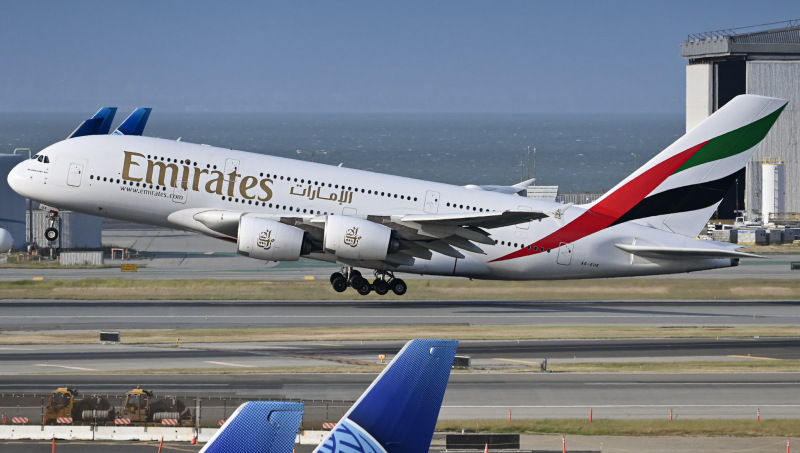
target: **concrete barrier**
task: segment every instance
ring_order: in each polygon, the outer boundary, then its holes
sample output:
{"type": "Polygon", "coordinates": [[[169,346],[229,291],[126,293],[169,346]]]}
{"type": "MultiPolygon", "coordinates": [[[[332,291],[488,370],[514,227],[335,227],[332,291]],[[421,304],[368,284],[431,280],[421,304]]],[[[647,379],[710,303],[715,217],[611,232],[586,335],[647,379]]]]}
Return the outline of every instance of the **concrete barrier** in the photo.
{"type": "Polygon", "coordinates": [[[90,426],[23,426],[19,425],[15,426],[3,425],[0,428],[0,438],[10,440],[49,440],[53,438],[64,440],[93,440],[93,432],[90,426]]]}
{"type": "Polygon", "coordinates": [[[164,441],[177,442],[187,442],[191,441],[193,428],[187,427],[150,427],[126,426],[97,426],[95,434],[94,440],[134,441],[160,441],[163,435],[164,441]]]}
{"type": "Polygon", "coordinates": [[[296,437],[296,444],[305,445],[318,445],[322,442],[324,438],[330,431],[316,431],[306,430],[296,437]]]}

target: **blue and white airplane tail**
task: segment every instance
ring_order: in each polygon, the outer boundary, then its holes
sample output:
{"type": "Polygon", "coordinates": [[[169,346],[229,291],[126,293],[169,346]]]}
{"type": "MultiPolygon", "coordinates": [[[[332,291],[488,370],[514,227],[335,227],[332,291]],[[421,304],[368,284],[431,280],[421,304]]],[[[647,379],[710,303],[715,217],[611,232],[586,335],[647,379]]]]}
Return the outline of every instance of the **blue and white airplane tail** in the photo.
{"type": "Polygon", "coordinates": [[[423,453],[428,451],[449,377],[458,342],[454,340],[414,340],[407,343],[404,347],[340,421],[314,452],[331,453],[423,453]]]}
{"type": "Polygon", "coordinates": [[[109,133],[110,127],[116,113],[117,109],[116,107],[103,107],[91,118],[86,120],[79,125],[67,138],[72,138],[90,135],[104,135],[109,133]]]}
{"type": "Polygon", "coordinates": [[[304,403],[260,401],[259,402],[248,402],[240,406],[205,446],[201,449],[199,453],[292,453],[304,410],[304,403]]]}
{"type": "Polygon", "coordinates": [[[150,115],[152,108],[137,108],[113,133],[112,135],[122,135],[141,136],[150,115]]]}

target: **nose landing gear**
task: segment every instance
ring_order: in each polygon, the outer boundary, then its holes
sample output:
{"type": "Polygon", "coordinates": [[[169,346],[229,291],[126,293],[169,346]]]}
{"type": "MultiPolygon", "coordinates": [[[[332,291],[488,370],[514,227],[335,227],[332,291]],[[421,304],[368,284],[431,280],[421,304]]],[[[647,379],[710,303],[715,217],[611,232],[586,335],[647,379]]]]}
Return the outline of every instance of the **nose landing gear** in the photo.
{"type": "Polygon", "coordinates": [[[375,278],[371,284],[360,272],[350,267],[343,267],[341,271],[332,274],[330,278],[331,285],[336,292],[344,292],[349,287],[353,287],[360,295],[367,295],[373,290],[379,295],[386,295],[390,290],[397,295],[402,295],[406,293],[407,289],[405,282],[401,279],[394,277],[393,273],[385,271],[374,271],[375,278]]]}

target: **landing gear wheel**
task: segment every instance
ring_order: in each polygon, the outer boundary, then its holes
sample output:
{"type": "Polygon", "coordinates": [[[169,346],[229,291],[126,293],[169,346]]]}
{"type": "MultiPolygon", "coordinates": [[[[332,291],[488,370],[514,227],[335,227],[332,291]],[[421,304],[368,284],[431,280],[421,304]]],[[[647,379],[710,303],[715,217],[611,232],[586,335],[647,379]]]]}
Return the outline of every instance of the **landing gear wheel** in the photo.
{"type": "Polygon", "coordinates": [[[59,233],[57,229],[52,227],[46,229],[44,234],[46,239],[51,242],[57,240],[59,233]]]}
{"type": "Polygon", "coordinates": [[[337,273],[333,273],[330,277],[330,281],[332,285],[334,281],[334,280],[338,278],[340,278],[344,280],[344,277],[342,273],[336,272],[337,273]]]}
{"type": "Polygon", "coordinates": [[[367,295],[371,291],[371,287],[368,281],[359,275],[351,279],[350,284],[359,294],[363,295],[367,295]]]}
{"type": "Polygon", "coordinates": [[[358,287],[356,287],[357,292],[361,295],[364,296],[368,295],[371,291],[371,285],[365,280],[364,279],[364,284],[358,287]]]}
{"type": "Polygon", "coordinates": [[[386,281],[382,280],[384,279],[376,278],[373,283],[373,288],[378,295],[384,295],[388,293],[389,289],[389,285],[386,281]]]}
{"type": "Polygon", "coordinates": [[[339,273],[339,276],[335,278],[334,279],[332,275],[331,283],[335,291],[340,293],[345,291],[347,289],[348,285],[345,279],[339,273]]]}
{"type": "Polygon", "coordinates": [[[351,269],[349,273],[349,278],[351,283],[357,278],[362,278],[362,274],[358,271],[354,269],[351,269]]]}
{"type": "Polygon", "coordinates": [[[391,288],[393,292],[397,295],[401,296],[405,294],[407,290],[407,287],[405,283],[402,279],[393,279],[390,283],[391,288]]]}

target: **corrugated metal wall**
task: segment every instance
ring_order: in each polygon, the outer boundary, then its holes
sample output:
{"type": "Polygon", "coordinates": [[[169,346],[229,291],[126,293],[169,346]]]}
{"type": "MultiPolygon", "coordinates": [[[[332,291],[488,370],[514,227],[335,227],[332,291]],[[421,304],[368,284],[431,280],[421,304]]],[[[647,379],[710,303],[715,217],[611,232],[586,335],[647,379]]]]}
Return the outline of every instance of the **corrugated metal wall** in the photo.
{"type": "Polygon", "coordinates": [[[754,213],[761,214],[761,160],[766,157],[782,157],[786,165],[785,170],[786,183],[785,208],[787,212],[800,212],[800,159],[798,159],[800,135],[800,61],[748,61],[747,66],[747,93],[783,98],[790,102],[776,124],[766,137],[747,166],[747,182],[745,192],[745,206],[751,218],[755,217],[754,213]]]}
{"type": "Polygon", "coordinates": [[[102,251],[86,251],[82,252],[62,252],[59,256],[59,261],[61,265],[90,265],[99,266],[104,264],[103,253],[102,251]]]}
{"type": "MultiPolygon", "coordinates": [[[[54,245],[63,249],[98,249],[102,247],[102,218],[68,211],[63,211],[59,213],[60,218],[59,238],[54,245]]],[[[48,246],[49,242],[44,238],[44,230],[49,227],[48,212],[40,210],[33,210],[33,238],[40,248],[48,246]]]]}

